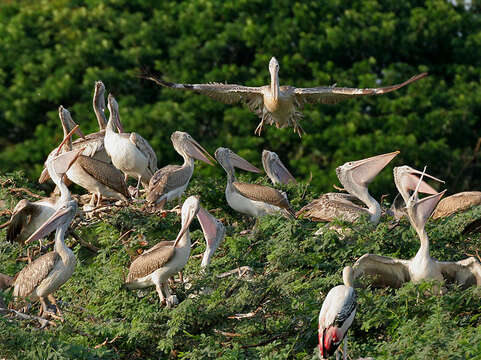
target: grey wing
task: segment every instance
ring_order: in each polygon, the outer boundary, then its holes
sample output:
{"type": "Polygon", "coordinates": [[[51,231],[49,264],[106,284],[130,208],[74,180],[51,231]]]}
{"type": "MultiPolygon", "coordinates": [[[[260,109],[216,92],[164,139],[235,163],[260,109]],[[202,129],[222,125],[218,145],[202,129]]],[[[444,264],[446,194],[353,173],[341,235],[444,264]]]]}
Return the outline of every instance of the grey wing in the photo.
{"type": "Polygon", "coordinates": [[[297,216],[301,215],[314,221],[324,221],[328,222],[338,218],[346,221],[353,222],[357,220],[361,215],[368,214],[367,210],[358,206],[350,201],[346,198],[344,199],[337,196],[332,197],[328,194],[325,194],[318,199],[314,200],[302,208],[297,212],[297,216]]]}
{"type": "Polygon", "coordinates": [[[156,155],[154,151],[148,142],[143,137],[138,134],[134,132],[130,134],[130,141],[137,146],[138,149],[147,157],[149,165],[149,168],[153,175],[157,170],[157,159],[156,155]]]}
{"type": "Polygon", "coordinates": [[[362,275],[369,275],[374,277],[373,286],[378,287],[391,286],[389,287],[397,288],[401,287],[403,283],[410,281],[409,267],[409,261],[400,259],[396,259],[388,257],[372,254],[366,254],[359,258],[353,266],[354,276],[356,278],[362,275]]]}
{"type": "Polygon", "coordinates": [[[315,103],[334,104],[346,99],[354,97],[370,95],[378,95],[388,93],[396,90],[420,79],[428,75],[426,73],[422,73],[412,77],[406,81],[402,83],[380,88],[350,88],[331,86],[326,86],[310,88],[295,88],[294,93],[300,105],[307,103],[315,103]]]}
{"type": "Polygon", "coordinates": [[[152,203],[156,201],[160,197],[165,194],[183,185],[190,180],[192,173],[191,169],[188,167],[183,167],[179,165],[168,165],[158,170],[152,177],[149,182],[148,195],[147,200],[152,203]]]}
{"type": "Polygon", "coordinates": [[[242,195],[252,200],[257,201],[264,202],[276,206],[280,208],[285,209],[293,216],[295,216],[290,204],[285,193],[281,192],[276,189],[266,186],[259,185],[255,184],[235,182],[234,181],[233,185],[238,192],[242,195]]]}
{"type": "Polygon", "coordinates": [[[23,229],[28,223],[29,216],[33,215],[36,209],[36,204],[32,203],[25,199],[22,199],[15,207],[14,212],[11,217],[7,230],[7,241],[12,242],[16,241],[21,233],[23,229]]]}
{"type": "Polygon", "coordinates": [[[74,141],[72,145],[74,150],[76,149],[85,148],[81,155],[92,157],[98,152],[104,150],[104,143],[105,131],[101,131],[95,133],[89,134],[83,139],[78,139],[74,141]]]}
{"type": "Polygon", "coordinates": [[[334,324],[340,327],[342,327],[342,326],[356,308],[357,306],[357,297],[356,293],[353,288],[351,288],[348,295],[345,299],[344,303],[341,309],[337,315],[334,324]]]}
{"type": "Polygon", "coordinates": [[[171,246],[163,246],[156,249],[152,251],[148,251],[135,259],[130,266],[129,271],[126,282],[130,282],[136,279],[141,278],[150,274],[156,270],[164,266],[174,255],[175,251],[175,247],[171,246]]]}
{"type": "Polygon", "coordinates": [[[58,254],[54,251],[53,251],[43,255],[25,267],[19,272],[15,281],[13,295],[16,296],[25,297],[31,294],[36,287],[45,279],[54,267],[56,262],[59,258],[58,254]]]}
{"type": "Polygon", "coordinates": [[[148,250],[144,251],[142,255],[143,255],[156,250],[162,247],[167,246],[173,246],[175,242],[176,241],[162,241],[160,242],[159,242],[150,248],[148,250]]]}
{"type": "Polygon", "coordinates": [[[469,258],[455,262],[437,262],[437,263],[442,274],[445,279],[450,282],[455,282],[462,286],[467,286],[474,285],[481,286],[481,264],[477,259],[473,257],[469,257],[469,258]]]}
{"type": "Polygon", "coordinates": [[[251,87],[233,84],[224,84],[215,82],[204,84],[180,84],[169,82],[152,77],[147,78],[153,81],[160,85],[171,88],[191,90],[207,96],[215,100],[228,104],[232,104],[240,102],[244,103],[248,106],[250,110],[258,115],[262,115],[263,99],[263,91],[264,87],[251,87]]]}

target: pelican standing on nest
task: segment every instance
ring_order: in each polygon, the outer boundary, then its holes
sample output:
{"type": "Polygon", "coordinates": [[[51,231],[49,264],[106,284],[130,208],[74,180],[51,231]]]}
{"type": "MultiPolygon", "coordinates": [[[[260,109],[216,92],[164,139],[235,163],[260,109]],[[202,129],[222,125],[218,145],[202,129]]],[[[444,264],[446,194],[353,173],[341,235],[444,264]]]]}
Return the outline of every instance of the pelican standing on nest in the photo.
{"type": "MultiPolygon", "coordinates": [[[[168,279],[183,269],[187,262],[190,255],[191,242],[190,238],[189,227],[192,221],[200,209],[199,198],[195,196],[191,196],[185,200],[182,209],[182,224],[181,229],[175,241],[166,243],[161,242],[135,259],[130,266],[125,285],[128,289],[138,289],[156,285],[155,286],[160,299],[161,303],[165,303],[169,307],[178,304],[177,296],[171,295],[168,286],[168,279]]],[[[201,225],[203,221],[210,221],[210,217],[200,217],[201,225]]],[[[208,228],[212,228],[216,225],[204,224],[208,228]]]]}
{"type": "Polygon", "coordinates": [[[274,185],[277,183],[283,184],[287,184],[290,182],[297,183],[295,179],[281,161],[279,157],[276,153],[267,150],[263,150],[262,155],[262,161],[263,167],[268,176],[274,185]]]}
{"type": "Polygon", "coordinates": [[[171,140],[177,153],[183,157],[184,161],[183,165],[168,165],[160,169],[154,174],[150,180],[148,189],[147,200],[149,203],[157,205],[157,207],[162,209],[167,202],[182,195],[187,187],[194,171],[194,159],[202,161],[210,165],[214,164],[208,159],[210,158],[215,161],[209,153],[186,132],[175,131],[171,136],[171,140]]]}
{"type": "Polygon", "coordinates": [[[420,247],[414,258],[407,260],[397,259],[371,254],[366,254],[359,258],[353,266],[356,278],[362,274],[375,276],[375,285],[382,286],[400,287],[403,283],[411,281],[416,282],[427,279],[455,282],[462,286],[476,285],[481,287],[481,264],[473,257],[455,262],[441,262],[430,257],[429,240],[425,229],[425,225],[446,190],[420,199],[418,197],[418,192],[430,193],[433,189],[422,180],[424,175],[437,180],[436,178],[406,166],[394,168],[395,183],[398,189],[407,204],[407,211],[408,217],[420,240],[420,247]],[[409,190],[414,190],[413,194],[409,197],[409,190]],[[421,174],[419,180],[415,174],[421,174]]]}
{"type": "Polygon", "coordinates": [[[109,93],[108,100],[108,106],[110,113],[105,135],[105,148],[116,168],[120,170],[127,176],[131,176],[138,180],[137,187],[137,192],[141,182],[145,189],[148,187],[150,179],[157,170],[157,158],[154,151],[146,140],[137,133],[118,133],[114,130],[115,125],[118,129],[120,123],[120,119],[117,102],[113,96],[109,93]]]}
{"type": "Polygon", "coordinates": [[[218,148],[215,153],[215,157],[227,173],[227,183],[225,193],[227,201],[230,207],[237,211],[257,218],[264,215],[269,214],[281,213],[285,215],[295,217],[295,214],[287,198],[286,194],[270,187],[247,183],[237,182],[234,171],[234,167],[253,172],[260,172],[260,170],[238,155],[229,149],[225,148],[218,148]]]}
{"type": "Polygon", "coordinates": [[[44,237],[56,229],[54,250],[41,256],[20,271],[15,279],[13,297],[27,297],[34,301],[39,299],[42,306],[40,311],[45,314],[50,314],[49,307],[51,301],[56,308],[56,302],[52,294],[72,276],[76,263],[75,255],[66,245],[64,241],[65,234],[77,211],[77,202],[72,199],[70,192],[62,179],[65,174],[81,153],[82,149],[51,157],[47,161],[47,167],[51,177],[60,190],[61,194],[59,202],[60,206],[56,211],[25,243],[44,237]]]}
{"type": "Polygon", "coordinates": [[[377,175],[400,151],[388,153],[356,161],[348,162],[335,169],[340,182],[350,194],[331,193],[325,194],[310,203],[297,212],[297,216],[301,215],[315,221],[331,221],[336,218],[340,218],[346,221],[353,222],[358,219],[361,215],[367,214],[371,223],[377,225],[381,216],[381,205],[368,193],[368,185],[377,175]],[[359,206],[355,202],[360,201],[366,204],[367,208],[359,206]]]}
{"type": "Polygon", "coordinates": [[[320,359],[326,359],[336,352],[336,360],[339,356],[338,347],[344,338],[344,344],[343,359],[347,360],[347,332],[353,322],[355,315],[357,306],[356,295],[353,285],[354,281],[353,270],[350,266],[346,266],[343,270],[343,277],[344,285],[339,285],[330,290],[325,299],[319,314],[319,325],[318,332],[320,359]]]}
{"type": "Polygon", "coordinates": [[[379,88],[347,88],[332,86],[325,86],[310,88],[298,88],[291,86],[279,86],[279,64],[275,57],[272,57],[269,63],[269,69],[271,80],[271,84],[259,87],[250,87],[241,85],[217,83],[197,84],[180,84],[169,82],[150,76],[145,77],[162,86],[178,89],[191,90],[210,97],[215,100],[228,104],[241,102],[247,105],[250,111],[259,116],[261,120],[254,133],[260,136],[264,124],[275,124],[277,128],[293,126],[295,132],[301,136],[304,132],[299,123],[303,116],[301,112],[305,104],[310,103],[334,104],[347,98],[370,95],[378,95],[394,91],[408,84],[425,77],[428,73],[421,73],[400,84],[379,88]]]}

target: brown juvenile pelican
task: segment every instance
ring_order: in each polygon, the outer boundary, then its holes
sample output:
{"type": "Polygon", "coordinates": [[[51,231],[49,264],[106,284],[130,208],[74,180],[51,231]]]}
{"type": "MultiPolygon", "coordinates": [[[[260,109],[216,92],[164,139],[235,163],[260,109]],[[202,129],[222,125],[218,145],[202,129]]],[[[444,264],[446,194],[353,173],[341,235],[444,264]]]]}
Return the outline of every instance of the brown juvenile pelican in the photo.
{"type": "MultiPolygon", "coordinates": [[[[175,295],[171,295],[168,286],[168,279],[183,269],[188,260],[190,253],[191,243],[189,229],[190,224],[200,209],[199,199],[195,196],[191,196],[185,200],[182,209],[182,227],[176,239],[173,243],[163,244],[156,244],[152,249],[145,252],[134,260],[130,266],[125,286],[129,289],[137,289],[155,285],[160,299],[161,303],[165,302],[168,308],[179,303],[175,295]]],[[[210,221],[210,218],[200,216],[198,221],[210,221]]],[[[203,227],[214,228],[216,225],[204,224],[203,227]]]]}
{"type": "Polygon", "coordinates": [[[147,202],[157,204],[159,208],[163,208],[166,202],[179,197],[184,193],[192,176],[194,169],[194,158],[207,163],[212,166],[213,164],[208,157],[215,161],[210,154],[186,132],[175,131],[171,136],[171,140],[177,153],[183,157],[184,161],[184,165],[168,165],[156,171],[150,180],[148,189],[147,202]]]}
{"type": "Polygon", "coordinates": [[[274,185],[277,183],[283,184],[287,184],[290,182],[297,183],[295,179],[281,161],[276,153],[267,150],[263,150],[262,157],[262,161],[263,167],[269,177],[274,185]]]}
{"type": "Polygon", "coordinates": [[[119,127],[120,119],[117,102],[111,94],[108,95],[108,106],[110,113],[105,135],[105,147],[107,152],[110,156],[115,167],[123,172],[127,176],[131,176],[138,180],[137,187],[137,191],[142,181],[143,186],[147,189],[150,179],[157,170],[157,158],[154,151],[146,140],[137,133],[116,133],[114,126],[119,127]]]}
{"type": "Polygon", "coordinates": [[[303,116],[301,112],[305,104],[321,103],[326,104],[334,104],[340,101],[354,97],[369,95],[378,95],[394,91],[408,84],[425,77],[428,73],[421,73],[400,84],[379,88],[347,88],[332,86],[323,86],[311,88],[298,88],[291,86],[280,86],[278,74],[279,64],[276,58],[272,57],[269,64],[269,70],[272,84],[259,87],[251,87],[239,85],[218,83],[196,84],[180,84],[168,82],[154,77],[145,77],[162,86],[173,88],[190,90],[200,93],[227,104],[231,104],[241,102],[247,105],[250,110],[262,119],[254,133],[260,136],[264,122],[270,125],[275,124],[277,128],[293,126],[295,132],[302,136],[303,130],[299,123],[303,116]]]}
{"type": "MultiPolygon", "coordinates": [[[[330,290],[325,299],[319,314],[319,324],[318,331],[320,358],[325,360],[335,352],[344,338],[344,344],[343,359],[347,360],[347,332],[351,325],[355,316],[357,304],[356,295],[353,285],[354,281],[353,270],[350,266],[346,266],[343,270],[343,277],[344,285],[339,285],[330,290]]],[[[338,351],[335,358],[338,359],[338,351]]]]}
{"type": "Polygon", "coordinates": [[[51,178],[59,188],[61,193],[58,210],[25,242],[27,243],[41,238],[46,236],[51,232],[56,229],[54,250],[41,256],[21,270],[15,279],[13,295],[16,297],[28,297],[34,301],[39,298],[41,304],[43,313],[49,313],[49,299],[55,306],[55,300],[52,294],[71,277],[74,271],[76,263],[75,255],[66,245],[64,241],[64,237],[68,227],[75,216],[77,209],[77,202],[72,198],[70,193],[62,178],[69,168],[76,160],[83,149],[68,152],[58,156],[51,156],[47,161],[47,167],[51,178]]]}
{"type": "Polygon", "coordinates": [[[260,170],[229,149],[225,148],[218,148],[215,153],[215,157],[227,173],[227,183],[225,193],[227,201],[230,207],[237,211],[254,217],[258,217],[270,214],[281,213],[295,217],[295,214],[287,198],[286,194],[270,187],[247,183],[237,182],[235,176],[234,167],[253,172],[260,172],[260,170]]]}
{"type": "MultiPolygon", "coordinates": [[[[67,178],[98,197],[97,202],[97,206],[100,202],[102,196],[127,201],[130,197],[125,181],[120,171],[111,164],[86,156],[80,155],[78,159],[66,173],[67,178]]],[[[59,109],[59,114],[64,131],[65,150],[70,151],[72,148],[71,138],[68,134],[69,128],[73,121],[68,110],[60,106],[59,109]]],[[[92,196],[92,203],[94,200],[94,196],[92,196]]]]}
{"type": "Polygon", "coordinates": [[[428,196],[420,200],[417,195],[421,188],[425,186],[422,180],[423,174],[418,181],[418,185],[413,187],[416,178],[415,174],[420,174],[420,172],[409,167],[406,166],[394,169],[396,186],[407,203],[407,214],[412,226],[416,231],[420,239],[421,245],[415,257],[409,260],[396,259],[372,254],[366,254],[359,258],[353,266],[355,277],[365,274],[375,276],[374,284],[380,286],[400,287],[403,283],[411,281],[416,282],[426,279],[433,279],[441,281],[446,280],[465,286],[476,284],[481,287],[481,264],[473,257],[455,262],[440,262],[430,257],[429,242],[425,228],[425,224],[445,191],[428,196]],[[409,190],[415,190],[413,194],[409,197],[409,190]]]}
{"type": "Polygon", "coordinates": [[[362,215],[367,214],[371,223],[377,225],[381,216],[381,205],[368,193],[368,185],[377,175],[400,151],[380,155],[356,161],[348,162],[336,168],[337,175],[344,188],[352,195],[332,193],[325,194],[310,203],[297,212],[297,216],[302,215],[314,221],[331,221],[337,218],[341,218],[346,221],[353,222],[362,215]],[[357,205],[355,200],[359,200],[366,204],[367,208],[357,205]]]}

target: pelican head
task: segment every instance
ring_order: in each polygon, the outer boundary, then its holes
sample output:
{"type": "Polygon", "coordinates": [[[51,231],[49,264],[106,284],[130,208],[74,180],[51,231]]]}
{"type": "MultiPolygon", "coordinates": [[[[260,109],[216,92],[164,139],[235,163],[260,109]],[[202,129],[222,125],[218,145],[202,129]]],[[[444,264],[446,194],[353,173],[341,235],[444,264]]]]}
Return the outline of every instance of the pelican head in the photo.
{"type": "Polygon", "coordinates": [[[114,126],[118,129],[119,133],[124,131],[122,125],[120,121],[120,117],[118,108],[118,104],[112,94],[108,94],[108,107],[110,114],[109,118],[109,122],[112,121],[114,126]]]}
{"type": "Polygon", "coordinates": [[[204,208],[200,207],[198,212],[197,217],[201,225],[206,243],[206,249],[204,253],[201,265],[202,268],[206,268],[210,264],[211,258],[213,254],[223,240],[225,236],[225,229],[224,225],[207,211],[204,208]]]}
{"type": "Polygon", "coordinates": [[[279,91],[279,82],[278,78],[279,64],[276,58],[272,57],[269,63],[269,70],[271,77],[271,90],[274,101],[278,101],[279,91]]]}
{"type": "Polygon", "coordinates": [[[181,211],[182,226],[180,231],[175,241],[174,246],[176,246],[178,242],[184,235],[188,230],[191,223],[197,214],[200,207],[200,203],[199,196],[189,196],[184,202],[181,211]]]}
{"type": "Polygon", "coordinates": [[[100,129],[105,129],[107,122],[105,115],[105,101],[104,97],[105,91],[105,87],[102,81],[95,81],[95,85],[93,101],[93,107],[98,119],[100,129]]]}
{"type": "MultiPolygon", "coordinates": [[[[77,125],[72,118],[70,112],[65,108],[61,105],[60,105],[58,110],[59,114],[59,117],[61,121],[64,132],[64,137],[66,137],[69,132],[73,130],[76,126],[77,125]]],[[[81,130],[77,127],[76,131],[74,132],[79,136],[83,138],[85,138],[85,137],[81,130]]]]}
{"type": "Polygon", "coordinates": [[[361,200],[365,199],[368,192],[367,187],[368,185],[377,175],[400,151],[396,151],[394,152],[388,153],[356,161],[348,162],[336,168],[336,172],[339,179],[344,188],[361,199],[361,200]]]}
{"type": "Polygon", "coordinates": [[[241,157],[235,153],[231,150],[227,148],[219,147],[215,152],[215,157],[219,163],[226,171],[232,177],[234,173],[234,167],[236,167],[248,171],[258,173],[262,171],[254,166],[246,160],[241,157]]]}
{"type": "Polygon", "coordinates": [[[175,131],[171,136],[171,140],[176,151],[183,156],[189,156],[196,159],[204,162],[210,165],[215,165],[209,159],[215,160],[200,144],[191,137],[188,133],[179,131],[175,131]]]}
{"type": "Polygon", "coordinates": [[[263,150],[262,155],[262,162],[264,169],[273,183],[279,182],[286,185],[289,181],[296,183],[295,179],[285,166],[283,164],[279,157],[276,153],[267,150],[263,150]]]}
{"type": "Polygon", "coordinates": [[[418,191],[415,193],[436,194],[438,192],[416,175],[424,176],[439,182],[443,183],[445,182],[435,177],[412,168],[406,165],[405,166],[395,167],[393,170],[394,180],[397,188],[399,192],[404,200],[405,204],[407,204],[409,200],[410,196],[409,191],[414,191],[417,187],[418,191]]]}

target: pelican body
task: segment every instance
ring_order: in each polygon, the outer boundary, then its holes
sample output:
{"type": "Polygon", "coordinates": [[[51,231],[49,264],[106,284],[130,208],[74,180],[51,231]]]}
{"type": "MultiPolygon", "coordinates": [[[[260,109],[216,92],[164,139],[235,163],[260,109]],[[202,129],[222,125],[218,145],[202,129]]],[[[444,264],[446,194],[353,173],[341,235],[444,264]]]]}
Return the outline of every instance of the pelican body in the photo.
{"type": "Polygon", "coordinates": [[[194,159],[200,160],[210,165],[213,165],[209,158],[213,159],[207,151],[191,137],[188,133],[177,131],[171,135],[171,140],[177,153],[183,157],[184,161],[183,165],[168,165],[156,171],[150,180],[148,190],[147,201],[163,207],[165,203],[182,195],[187,187],[194,171],[194,159]]]}
{"type": "Polygon", "coordinates": [[[319,314],[319,329],[318,331],[320,359],[326,359],[335,352],[344,338],[345,343],[344,354],[344,359],[347,360],[347,336],[346,334],[354,319],[357,305],[356,296],[353,286],[353,270],[349,265],[343,269],[343,277],[344,285],[338,285],[330,290],[325,299],[319,314]]]}
{"type": "Polygon", "coordinates": [[[287,198],[286,194],[270,187],[253,184],[237,182],[235,177],[234,166],[247,171],[256,172],[260,172],[260,170],[229,149],[225,148],[218,148],[215,153],[215,157],[227,173],[227,183],[225,193],[227,201],[230,207],[239,212],[255,217],[260,217],[269,214],[284,213],[282,214],[295,217],[295,214],[287,198]]]}
{"type": "Polygon", "coordinates": [[[295,132],[302,136],[304,131],[299,123],[303,116],[302,111],[305,104],[311,103],[335,104],[342,100],[360,96],[385,94],[396,90],[426,76],[427,73],[419,74],[400,84],[379,88],[345,88],[333,86],[323,86],[311,88],[298,88],[291,86],[279,86],[279,64],[275,57],[272,57],[269,63],[270,85],[258,87],[250,87],[241,85],[217,83],[197,84],[180,84],[170,82],[150,76],[145,77],[155,82],[159,85],[176,89],[190,90],[210,97],[215,100],[228,104],[232,104],[240,102],[246,104],[250,111],[259,116],[261,120],[254,133],[260,136],[264,123],[271,125],[275,124],[277,128],[292,126],[295,132]]]}
{"type": "Polygon", "coordinates": [[[363,215],[368,215],[370,222],[376,225],[378,224],[381,216],[381,205],[368,193],[368,185],[377,175],[400,151],[390,152],[361,160],[348,162],[336,168],[336,172],[340,182],[350,194],[328,193],[313,201],[297,212],[297,216],[301,215],[315,221],[331,221],[336,218],[340,218],[346,221],[353,222],[363,215]],[[359,201],[367,205],[367,208],[357,205],[359,201]]]}
{"type": "Polygon", "coordinates": [[[110,157],[114,166],[128,176],[133,177],[138,180],[137,189],[141,181],[145,188],[147,188],[150,180],[157,169],[157,158],[149,143],[145,139],[135,132],[131,133],[117,133],[115,130],[115,125],[118,129],[120,123],[120,119],[117,102],[113,96],[109,93],[108,100],[108,106],[110,113],[109,120],[107,124],[104,141],[106,150],[110,157]]]}
{"type": "Polygon", "coordinates": [[[283,184],[287,184],[290,182],[297,183],[295,179],[281,161],[276,153],[267,150],[263,150],[262,155],[262,161],[263,167],[266,173],[274,185],[277,183],[283,184]]]}

